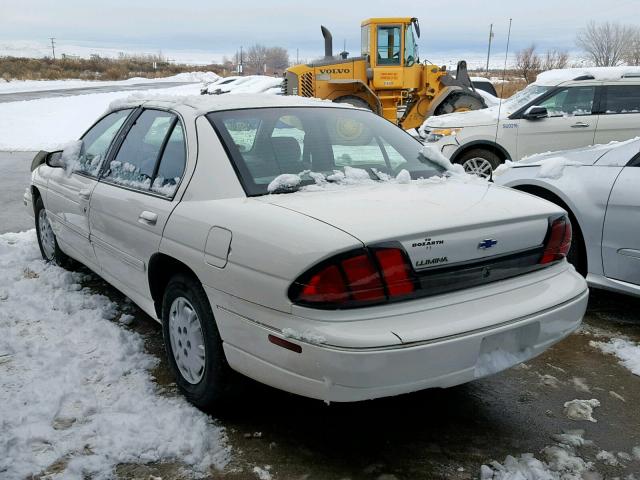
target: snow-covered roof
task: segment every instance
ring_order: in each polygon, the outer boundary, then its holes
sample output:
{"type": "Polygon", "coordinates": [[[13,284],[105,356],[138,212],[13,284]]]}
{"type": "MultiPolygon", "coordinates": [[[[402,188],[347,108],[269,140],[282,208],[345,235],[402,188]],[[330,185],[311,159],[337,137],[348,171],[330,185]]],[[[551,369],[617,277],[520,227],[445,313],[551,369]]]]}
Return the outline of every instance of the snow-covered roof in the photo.
{"type": "Polygon", "coordinates": [[[537,76],[535,84],[550,86],[554,86],[566,81],[570,81],[582,77],[591,77],[595,80],[601,81],[618,80],[622,78],[631,76],[640,77],[640,67],[636,66],[620,66],[618,67],[584,67],[578,68],[556,69],[543,72],[537,76]]]}
{"type": "Polygon", "coordinates": [[[109,105],[109,111],[128,107],[138,106],[144,104],[148,106],[154,105],[166,107],[171,106],[175,107],[184,106],[192,108],[199,114],[213,111],[268,107],[291,107],[304,106],[315,107],[356,108],[348,104],[341,104],[326,100],[296,96],[254,94],[220,95],[201,95],[183,96],[157,95],[147,92],[141,92],[113,102],[109,105]]]}

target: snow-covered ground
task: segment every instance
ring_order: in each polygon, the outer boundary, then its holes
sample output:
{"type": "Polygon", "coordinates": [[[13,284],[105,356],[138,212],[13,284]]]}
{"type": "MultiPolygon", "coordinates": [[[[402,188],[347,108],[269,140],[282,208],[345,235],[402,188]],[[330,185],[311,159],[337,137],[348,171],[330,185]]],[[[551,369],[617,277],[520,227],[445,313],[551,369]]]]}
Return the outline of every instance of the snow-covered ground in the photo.
{"type": "Polygon", "coordinates": [[[82,286],[90,275],[66,270],[43,262],[38,249],[34,229],[27,232],[0,234],[0,403],[0,478],[15,479],[51,472],[57,473],[57,478],[110,478],[114,467],[121,463],[178,462],[193,470],[205,473],[225,466],[230,457],[224,429],[181,397],[162,395],[148,370],[158,361],[144,351],[142,338],[122,325],[130,320],[126,306],[118,305],[82,286]]]}
{"type": "Polygon", "coordinates": [[[74,79],[62,80],[18,80],[6,81],[0,78],[0,94],[49,90],[58,90],[90,87],[128,85],[144,83],[185,82],[214,82],[219,76],[212,72],[185,72],[171,76],[153,79],[140,77],[136,77],[125,80],[117,81],[99,81],[74,79]]]}
{"type": "MultiPolygon", "coordinates": [[[[0,103],[0,151],[33,151],[51,149],[79,138],[107,108],[112,101],[130,96],[138,91],[129,91],[46,98],[27,101],[0,103]]],[[[162,95],[199,95],[200,84],[196,83],[177,87],[153,90],[153,94],[162,95]]]]}

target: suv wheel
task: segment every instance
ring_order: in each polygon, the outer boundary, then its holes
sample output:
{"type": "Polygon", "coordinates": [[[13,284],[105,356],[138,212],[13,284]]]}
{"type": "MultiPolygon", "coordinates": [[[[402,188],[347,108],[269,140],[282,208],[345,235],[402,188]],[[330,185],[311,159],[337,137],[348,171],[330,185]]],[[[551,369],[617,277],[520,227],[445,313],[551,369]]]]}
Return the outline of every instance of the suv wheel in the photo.
{"type": "Polygon", "coordinates": [[[464,153],[455,162],[462,165],[467,173],[477,175],[483,178],[489,178],[493,170],[495,170],[502,162],[500,158],[494,153],[488,150],[482,149],[474,149],[464,153]]]}
{"type": "Polygon", "coordinates": [[[225,358],[222,343],[208,299],[200,283],[191,276],[179,274],[171,278],[165,290],[162,307],[162,322],[164,343],[169,365],[175,376],[178,388],[191,403],[204,410],[210,410],[223,400],[230,386],[231,370],[225,358]]]}

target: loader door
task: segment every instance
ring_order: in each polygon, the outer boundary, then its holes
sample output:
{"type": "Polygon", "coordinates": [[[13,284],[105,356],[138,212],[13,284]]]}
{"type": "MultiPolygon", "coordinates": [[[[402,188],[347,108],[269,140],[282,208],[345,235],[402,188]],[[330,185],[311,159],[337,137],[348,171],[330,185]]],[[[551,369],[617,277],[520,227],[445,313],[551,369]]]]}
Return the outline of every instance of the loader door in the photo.
{"type": "Polygon", "coordinates": [[[404,58],[403,51],[403,25],[399,24],[393,25],[375,25],[373,39],[371,59],[373,70],[373,85],[375,90],[394,89],[399,89],[403,88],[403,71],[402,67],[404,58]]]}

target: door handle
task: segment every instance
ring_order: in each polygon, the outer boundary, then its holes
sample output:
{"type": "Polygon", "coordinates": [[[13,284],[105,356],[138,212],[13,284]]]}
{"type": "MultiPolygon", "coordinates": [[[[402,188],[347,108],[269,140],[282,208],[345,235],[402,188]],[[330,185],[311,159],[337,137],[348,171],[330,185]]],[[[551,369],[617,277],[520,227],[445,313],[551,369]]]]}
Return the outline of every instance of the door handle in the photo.
{"type": "Polygon", "coordinates": [[[157,221],[158,217],[159,216],[155,213],[148,211],[145,211],[141,212],[138,218],[138,222],[141,223],[149,225],[155,225],[157,221]]]}
{"type": "Polygon", "coordinates": [[[572,125],[571,124],[571,128],[585,128],[591,126],[587,123],[582,122],[578,122],[572,125]]]}
{"type": "Polygon", "coordinates": [[[78,195],[81,199],[88,200],[90,200],[89,199],[91,195],[91,190],[87,189],[82,189],[78,191],[78,195]]]}

